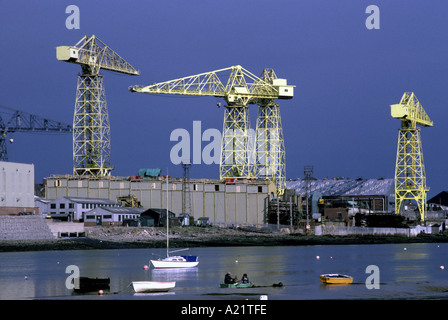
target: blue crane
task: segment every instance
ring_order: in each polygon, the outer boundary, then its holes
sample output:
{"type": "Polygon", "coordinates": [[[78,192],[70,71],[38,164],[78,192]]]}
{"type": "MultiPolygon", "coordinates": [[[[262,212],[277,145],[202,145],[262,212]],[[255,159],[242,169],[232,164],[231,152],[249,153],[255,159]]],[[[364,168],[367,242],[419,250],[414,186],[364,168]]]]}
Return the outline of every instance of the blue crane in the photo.
{"type": "MultiPolygon", "coordinates": [[[[48,119],[35,115],[0,105],[0,161],[8,161],[6,138],[8,133],[22,132],[51,133],[68,133],[72,132],[72,126],[64,123],[48,119]]],[[[12,142],[13,138],[8,141],[12,142]]]]}

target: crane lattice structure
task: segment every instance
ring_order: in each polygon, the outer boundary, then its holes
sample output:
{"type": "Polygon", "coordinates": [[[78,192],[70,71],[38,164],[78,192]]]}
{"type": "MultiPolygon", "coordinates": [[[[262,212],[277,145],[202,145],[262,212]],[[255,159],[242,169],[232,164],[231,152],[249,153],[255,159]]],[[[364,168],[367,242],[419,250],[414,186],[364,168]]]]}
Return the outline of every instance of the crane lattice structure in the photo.
{"type": "Polygon", "coordinates": [[[278,79],[272,69],[265,69],[259,78],[239,65],[226,68],[142,87],[138,86],[131,87],[129,91],[144,93],[181,95],[206,96],[224,98],[225,104],[220,163],[220,179],[231,177],[247,179],[253,178],[270,179],[276,183],[278,193],[282,194],[286,188],[285,161],[285,152],[279,106],[274,100],[279,99],[293,99],[294,86],[288,85],[286,79],[278,79]],[[259,108],[255,138],[255,150],[250,128],[249,109],[249,104],[258,104],[259,108]],[[221,81],[220,77],[224,79],[223,73],[228,79],[221,81]]]}
{"type": "Polygon", "coordinates": [[[72,132],[72,126],[53,120],[48,119],[32,114],[10,108],[4,106],[0,106],[0,161],[8,161],[7,147],[6,138],[9,133],[19,132],[32,133],[67,133],[72,132]]]}
{"type": "Polygon", "coordinates": [[[83,37],[75,46],[57,46],[57,59],[63,61],[81,65],[82,71],[78,76],[75,108],[73,122],[73,175],[87,175],[96,177],[109,176],[112,169],[110,161],[110,125],[107,107],[103,77],[100,73],[100,69],[131,75],[140,75],[138,71],[94,35],[83,37]]]}
{"type": "Polygon", "coordinates": [[[423,153],[421,140],[420,129],[417,125],[426,126],[433,126],[433,123],[413,92],[405,92],[402,97],[400,103],[391,105],[391,116],[401,120],[401,128],[399,132],[395,173],[395,214],[401,214],[405,201],[415,200],[417,204],[420,215],[421,221],[424,221],[426,209],[426,205],[427,193],[429,189],[426,184],[426,176],[423,158],[423,153]]]}

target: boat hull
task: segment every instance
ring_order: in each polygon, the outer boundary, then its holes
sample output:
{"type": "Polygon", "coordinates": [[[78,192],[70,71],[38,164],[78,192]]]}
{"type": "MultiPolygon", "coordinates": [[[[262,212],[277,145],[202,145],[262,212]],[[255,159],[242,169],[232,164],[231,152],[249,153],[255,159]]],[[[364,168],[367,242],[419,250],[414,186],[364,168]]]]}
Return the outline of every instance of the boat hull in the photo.
{"type": "Polygon", "coordinates": [[[161,292],[165,292],[170,290],[174,288],[176,282],[174,281],[133,281],[132,284],[133,288],[136,293],[142,293],[161,292]]]}
{"type": "Polygon", "coordinates": [[[254,284],[252,283],[239,283],[235,284],[220,284],[220,287],[223,288],[249,288],[254,286],[254,284]]]}
{"type": "Polygon", "coordinates": [[[186,256],[188,257],[180,256],[173,256],[175,257],[164,258],[166,259],[150,260],[150,261],[154,268],[187,268],[196,267],[199,263],[199,262],[195,256],[186,256]]]}
{"type": "Polygon", "coordinates": [[[71,282],[75,284],[74,291],[79,293],[90,292],[101,290],[108,290],[110,289],[109,284],[110,286],[110,278],[97,278],[79,277],[78,281],[79,281],[77,286],[74,281],[71,282]]]}
{"type": "Polygon", "coordinates": [[[351,276],[338,274],[323,274],[319,276],[320,281],[327,284],[350,284],[353,282],[353,278],[351,276]]]}

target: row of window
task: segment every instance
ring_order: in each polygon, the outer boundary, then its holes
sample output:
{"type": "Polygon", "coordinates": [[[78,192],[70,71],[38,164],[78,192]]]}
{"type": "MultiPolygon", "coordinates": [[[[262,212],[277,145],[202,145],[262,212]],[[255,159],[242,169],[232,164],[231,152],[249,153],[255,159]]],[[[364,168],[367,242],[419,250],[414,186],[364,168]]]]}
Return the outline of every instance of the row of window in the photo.
{"type": "MultiPolygon", "coordinates": [[[[62,185],[61,180],[55,180],[55,187],[59,187],[62,185]]],[[[198,184],[193,184],[193,191],[198,191],[198,184]]],[[[177,185],[176,184],[172,184],[172,190],[176,190],[177,189],[177,185]]],[[[82,188],[82,181],[78,181],[78,187],[81,188],[82,188]]],[[[258,186],[258,192],[261,193],[262,193],[262,186],[258,186]]],[[[151,188],[154,189],[156,188],[156,183],[152,183],[151,188]]],[[[215,185],[215,191],[219,191],[219,185],[215,185]]],[[[120,188],[124,188],[124,184],[122,181],[120,184],[120,188]]],[[[100,181],[99,188],[103,188],[103,183],[101,182],[100,181]]],[[[237,185],[237,192],[241,192],[238,189],[240,188],[237,185]]]]}
{"type": "MultiPolygon", "coordinates": [[[[126,219],[136,219],[140,216],[136,215],[118,215],[118,219],[119,221],[123,221],[126,219]]],[[[95,215],[86,215],[86,220],[94,220],[96,219],[95,215]]],[[[112,219],[112,215],[104,215],[103,214],[102,219],[112,219]]]]}
{"type": "MultiPolygon", "coordinates": [[[[87,203],[83,203],[82,206],[83,209],[93,209],[99,207],[113,207],[117,205],[112,204],[99,204],[87,203]]],[[[64,203],[60,203],[59,205],[59,209],[64,209],[66,208],[66,204],[64,203]]],[[[57,208],[57,204],[55,203],[51,203],[50,206],[51,209],[55,209],[57,208]]],[[[74,207],[74,203],[69,203],[68,206],[69,209],[73,209],[74,207]]]]}
{"type": "MultiPolygon", "coordinates": [[[[50,206],[51,209],[56,209],[56,207],[57,207],[55,203],[51,203],[50,206]]],[[[65,209],[65,203],[60,203],[59,206],[60,209],[65,209]]],[[[74,204],[73,203],[69,203],[68,206],[68,208],[74,208],[74,204]]]]}

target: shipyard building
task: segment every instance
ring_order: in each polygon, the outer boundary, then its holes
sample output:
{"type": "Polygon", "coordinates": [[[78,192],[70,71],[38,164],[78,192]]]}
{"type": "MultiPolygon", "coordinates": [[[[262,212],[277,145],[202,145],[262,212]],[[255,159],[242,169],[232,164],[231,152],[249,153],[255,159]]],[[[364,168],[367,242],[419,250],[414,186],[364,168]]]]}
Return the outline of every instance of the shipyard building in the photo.
{"type": "Polygon", "coordinates": [[[196,220],[206,217],[213,225],[260,225],[265,224],[268,205],[268,199],[273,197],[276,191],[275,185],[269,182],[244,180],[238,181],[233,179],[223,182],[216,180],[203,179],[191,180],[187,182],[183,179],[170,178],[163,176],[148,179],[144,179],[139,176],[123,177],[110,177],[96,178],[65,175],[63,176],[52,176],[44,180],[45,190],[45,198],[51,201],[66,197],[74,197],[108,199],[112,201],[125,198],[136,199],[135,203],[146,209],[166,209],[168,204],[169,211],[179,214],[188,214],[196,220]]]}

